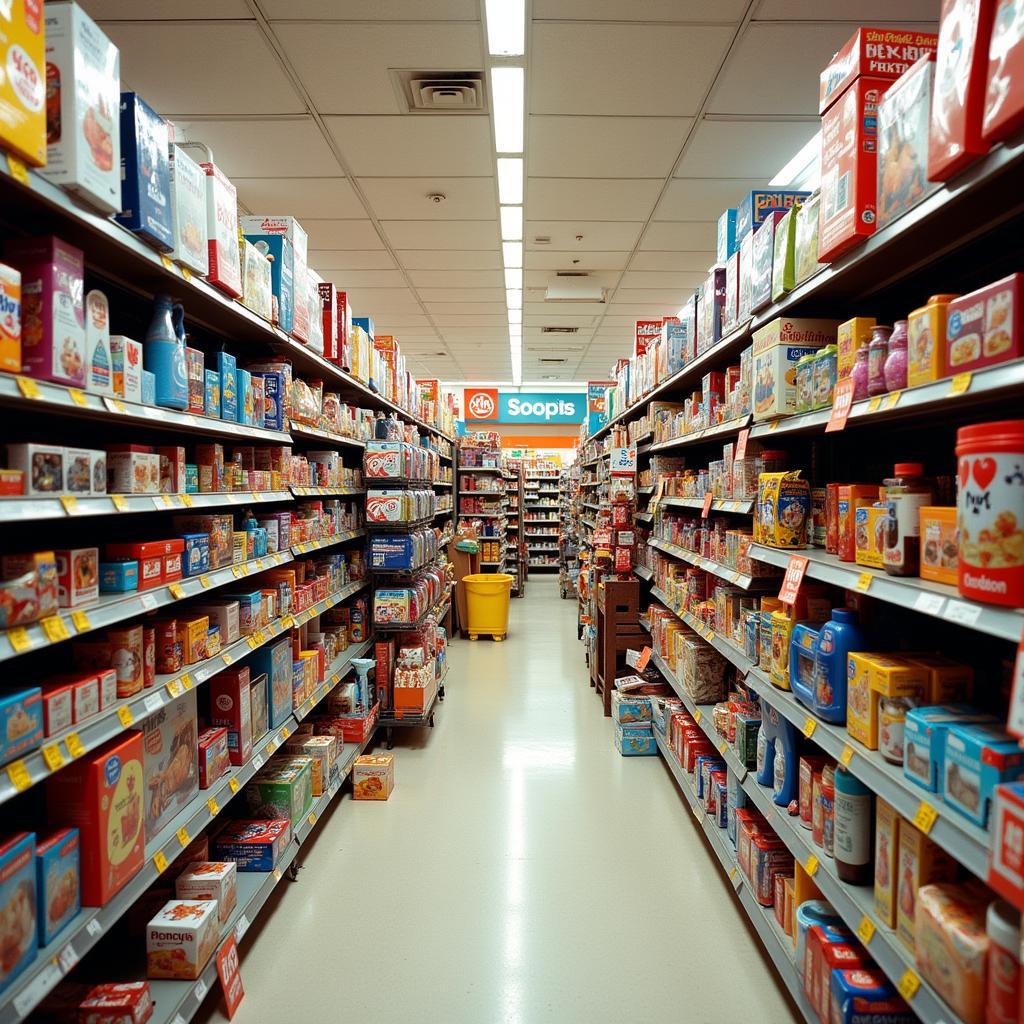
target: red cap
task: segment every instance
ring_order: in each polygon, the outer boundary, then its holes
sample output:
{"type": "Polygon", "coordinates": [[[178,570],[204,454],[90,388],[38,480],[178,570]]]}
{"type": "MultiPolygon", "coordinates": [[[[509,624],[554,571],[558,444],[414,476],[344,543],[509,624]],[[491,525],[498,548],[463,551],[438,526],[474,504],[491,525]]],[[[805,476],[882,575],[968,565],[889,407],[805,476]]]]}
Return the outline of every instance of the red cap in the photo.
{"type": "Polygon", "coordinates": [[[894,467],[894,474],[897,476],[923,476],[923,464],[919,463],[896,463],[894,467]]]}

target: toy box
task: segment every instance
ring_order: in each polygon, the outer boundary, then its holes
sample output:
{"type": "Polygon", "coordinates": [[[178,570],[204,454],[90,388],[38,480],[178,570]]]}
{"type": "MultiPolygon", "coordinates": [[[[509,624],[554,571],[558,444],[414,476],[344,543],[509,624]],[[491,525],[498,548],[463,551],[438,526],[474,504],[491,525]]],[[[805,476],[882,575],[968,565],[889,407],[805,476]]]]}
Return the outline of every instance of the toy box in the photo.
{"type": "Polygon", "coordinates": [[[39,915],[39,945],[46,947],[80,910],[80,849],[78,828],[64,828],[48,835],[41,835],[35,851],[36,879],[39,915]]]}
{"type": "Polygon", "coordinates": [[[1019,357],[1024,353],[1024,274],[1016,273],[949,302],[946,323],[946,367],[949,374],[971,371],[1019,357]]]}
{"type": "Polygon", "coordinates": [[[737,235],[736,228],[737,210],[733,208],[728,208],[718,217],[717,229],[716,263],[724,263],[737,251],[737,235]]]}
{"type": "Polygon", "coordinates": [[[58,602],[60,607],[75,608],[98,599],[99,586],[98,549],[93,547],[55,551],[57,574],[58,602]]]}
{"type": "Polygon", "coordinates": [[[204,534],[209,536],[209,566],[212,569],[232,564],[232,555],[231,536],[233,532],[233,516],[211,514],[209,515],[180,515],[172,518],[173,530],[188,534],[204,534]]]}
{"type": "Polygon", "coordinates": [[[10,262],[21,274],[21,371],[29,376],[81,388],[85,382],[84,257],[82,251],[53,236],[12,240],[6,243],[5,252],[10,262]]]}
{"type": "Polygon", "coordinates": [[[160,490],[160,457],[152,451],[112,451],[107,452],[107,493],[122,494],[158,494],[160,490]]]}
{"type": "Polygon", "coordinates": [[[8,468],[22,473],[24,484],[21,492],[29,496],[42,496],[60,494],[64,491],[64,447],[27,443],[25,444],[8,444],[6,448],[8,468]]]}
{"type": "Polygon", "coordinates": [[[876,795],[875,802],[874,888],[874,907],[882,922],[889,928],[896,928],[897,865],[899,853],[899,838],[902,818],[894,808],[876,795]]]}
{"type": "Polygon", "coordinates": [[[929,123],[935,64],[933,54],[927,53],[887,90],[878,107],[877,208],[877,227],[885,226],[918,203],[938,187],[927,180],[927,156],[929,140],[929,123]]]}
{"type": "Polygon", "coordinates": [[[42,692],[38,687],[0,692],[0,723],[2,727],[0,734],[0,764],[5,764],[41,743],[44,735],[42,692]]]}
{"type": "Polygon", "coordinates": [[[988,49],[987,88],[982,115],[982,137],[990,144],[1012,136],[1024,122],[1024,76],[1020,73],[1024,62],[1024,34],[1021,30],[1022,9],[1012,0],[998,0],[992,15],[990,43],[988,49]]]}
{"type": "Polygon", "coordinates": [[[965,724],[953,722],[946,731],[943,766],[942,791],[945,804],[952,807],[983,828],[987,828],[989,811],[994,788],[997,784],[1015,781],[1024,775],[1024,753],[1015,740],[1000,728],[984,724],[965,724]]]}
{"type": "Polygon", "coordinates": [[[263,389],[262,412],[262,425],[267,429],[280,430],[284,429],[284,409],[285,381],[284,374],[280,372],[252,371],[252,385],[256,384],[257,379],[262,382],[263,389]]]}
{"type": "Polygon", "coordinates": [[[222,727],[209,727],[198,734],[198,759],[199,789],[206,789],[210,787],[229,770],[230,762],[227,728],[222,727]]]}
{"type": "Polygon", "coordinates": [[[143,349],[140,342],[122,335],[111,335],[110,340],[110,348],[112,375],[112,385],[114,393],[127,401],[140,404],[142,400],[143,349]]]}
{"type": "Polygon", "coordinates": [[[264,646],[251,654],[247,660],[252,677],[263,675],[267,676],[267,696],[269,719],[269,728],[276,728],[282,724],[292,712],[291,672],[292,666],[290,641],[286,639],[273,644],[264,646]]]}
{"type": "Polygon", "coordinates": [[[20,68],[20,74],[5,74],[0,82],[0,145],[17,153],[33,166],[44,165],[47,154],[47,123],[45,49],[43,9],[38,0],[15,0],[5,6],[2,36],[0,40],[0,65],[6,68],[20,68]]]}
{"type": "Polygon", "coordinates": [[[193,980],[198,978],[217,945],[220,935],[220,925],[216,900],[176,899],[168,902],[148,924],[146,933],[147,977],[153,979],[193,980]]]}
{"type": "Polygon", "coordinates": [[[172,200],[172,257],[176,262],[205,277],[209,267],[209,259],[206,204],[206,176],[202,168],[186,152],[176,145],[170,145],[169,150],[169,181],[172,200]]]}
{"type": "Polygon", "coordinates": [[[210,725],[225,727],[228,731],[228,747],[231,765],[242,765],[247,761],[252,751],[250,669],[248,664],[227,669],[217,674],[209,681],[210,725]]]}
{"type": "MultiPolygon", "coordinates": [[[[84,389],[91,393],[110,396],[114,395],[112,358],[110,348],[110,318],[109,303],[105,294],[97,289],[92,289],[86,294],[84,305],[85,327],[85,348],[84,389]]],[[[19,366],[13,368],[15,373],[21,371],[19,366]]]]}
{"type": "Polygon", "coordinates": [[[80,196],[104,213],[117,213],[121,206],[120,135],[118,121],[120,89],[119,51],[77,3],[49,3],[45,7],[47,156],[44,176],[80,196]]]}
{"type": "Polygon", "coordinates": [[[953,880],[957,877],[959,868],[956,861],[910,822],[904,819],[900,821],[899,838],[899,856],[897,874],[897,935],[906,947],[913,950],[915,945],[917,897],[922,886],[936,882],[953,880]]]}
{"type": "Polygon", "coordinates": [[[752,191],[743,197],[736,210],[736,239],[738,243],[757,228],[770,213],[784,213],[804,200],[810,193],[802,191],[775,189],[762,189],[752,191]]]}
{"type": "Polygon", "coordinates": [[[751,301],[751,311],[756,312],[770,304],[771,299],[776,226],[785,214],[778,212],[773,212],[766,215],[761,223],[754,231],[751,254],[752,262],[751,301]]]}
{"type": "Polygon", "coordinates": [[[220,377],[216,370],[205,369],[203,382],[204,386],[203,411],[205,415],[216,418],[220,418],[221,411],[220,406],[220,377]]]}
{"type": "Polygon", "coordinates": [[[838,322],[833,320],[798,318],[777,318],[753,333],[753,415],[755,421],[793,414],[796,408],[795,368],[799,358],[836,341],[838,322]]]}
{"type": "Polygon", "coordinates": [[[370,755],[363,754],[355,760],[352,771],[353,787],[353,798],[357,800],[372,800],[387,801],[395,787],[394,756],[390,752],[370,755]]]}
{"type": "Polygon", "coordinates": [[[294,284],[294,250],[291,240],[283,234],[271,233],[263,230],[264,217],[241,216],[240,227],[246,239],[255,246],[258,252],[271,259],[271,293],[277,299],[278,323],[282,330],[290,333],[294,324],[295,305],[294,284]]]}
{"type": "Polygon", "coordinates": [[[206,176],[206,220],[208,240],[208,264],[207,278],[209,282],[232,297],[240,297],[242,286],[240,258],[238,242],[237,194],[234,184],[211,162],[204,162],[199,164],[206,176]]]}
{"type": "Polygon", "coordinates": [[[71,763],[46,783],[46,793],[49,821],[79,828],[81,847],[81,901],[84,906],[103,906],[140,870],[145,860],[143,803],[145,796],[143,735],[139,731],[130,731],[71,763]]]}
{"type": "Polygon", "coordinates": [[[212,851],[218,859],[235,861],[238,871],[270,872],[274,869],[285,850],[291,837],[291,826],[289,820],[239,820],[228,823],[215,837],[212,851]]]}
{"type": "Polygon", "coordinates": [[[194,900],[215,901],[217,904],[219,924],[221,928],[227,923],[237,902],[237,867],[234,861],[197,861],[189,864],[185,871],[175,879],[175,895],[178,900],[194,900]]]}
{"type": "Polygon", "coordinates": [[[4,908],[0,924],[4,955],[0,963],[0,993],[34,960],[37,946],[37,910],[34,854],[35,848],[35,837],[33,833],[24,832],[4,837],[0,842],[0,907],[4,908]]]}
{"type": "Polygon", "coordinates": [[[167,123],[135,92],[124,92],[120,94],[121,208],[115,219],[161,251],[171,251],[174,243],[170,186],[167,123]]]}
{"type": "Polygon", "coordinates": [[[725,296],[725,268],[716,267],[712,269],[698,292],[697,303],[697,314],[698,318],[696,352],[699,355],[710,348],[721,339],[725,296]]]}
{"type": "Polygon", "coordinates": [[[197,744],[198,730],[196,692],[191,690],[167,704],[141,722],[144,742],[145,832],[147,841],[151,841],[199,791],[197,744]]]}
{"type": "Polygon", "coordinates": [[[105,983],[91,987],[84,999],[78,1005],[78,1024],[146,1024],[153,1014],[153,1004],[148,981],[123,983],[105,983]]]}

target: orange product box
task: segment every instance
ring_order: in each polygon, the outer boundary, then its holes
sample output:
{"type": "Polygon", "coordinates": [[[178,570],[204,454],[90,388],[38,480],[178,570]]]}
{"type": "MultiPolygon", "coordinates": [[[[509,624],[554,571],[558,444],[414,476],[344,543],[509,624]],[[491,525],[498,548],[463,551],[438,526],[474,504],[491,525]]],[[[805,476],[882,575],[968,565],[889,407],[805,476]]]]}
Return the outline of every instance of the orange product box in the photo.
{"type": "MultiPolygon", "coordinates": [[[[52,99],[47,96],[47,78],[45,62],[44,13],[42,0],[14,0],[0,6],[0,63],[7,71],[0,81],[0,143],[6,149],[12,149],[34,167],[45,165],[47,156],[47,115],[52,99]]],[[[59,112],[60,98],[57,94],[57,108],[59,112]]]]}
{"type": "Polygon", "coordinates": [[[958,865],[954,859],[908,821],[901,820],[899,830],[896,923],[898,938],[910,950],[914,951],[916,934],[916,905],[919,891],[922,886],[937,882],[952,881],[957,877],[958,865]]]}
{"type": "MultiPolygon", "coordinates": [[[[19,271],[5,264],[0,263],[0,369],[7,372],[20,373],[22,368],[21,357],[21,275],[19,271]]],[[[2,122],[2,104],[0,104],[0,122],[2,122]]]]}
{"type": "Polygon", "coordinates": [[[879,490],[877,485],[852,484],[838,486],[837,507],[837,549],[840,560],[850,562],[856,561],[856,541],[855,528],[856,510],[861,507],[869,506],[878,500],[879,490]]]}
{"type": "Polygon", "coordinates": [[[959,545],[956,507],[922,506],[919,510],[920,564],[920,576],[924,579],[956,585],[958,572],[959,545]]]}
{"type": "Polygon", "coordinates": [[[370,800],[387,801],[395,786],[394,767],[394,756],[391,752],[369,755],[362,755],[356,759],[352,770],[353,788],[353,797],[357,800],[370,800]]]}
{"type": "Polygon", "coordinates": [[[47,783],[47,806],[50,823],[79,828],[81,843],[81,901],[83,906],[104,906],[142,867],[145,860],[143,831],[144,817],[143,800],[145,796],[142,733],[133,730],[113,740],[69,765],[47,783]]]}

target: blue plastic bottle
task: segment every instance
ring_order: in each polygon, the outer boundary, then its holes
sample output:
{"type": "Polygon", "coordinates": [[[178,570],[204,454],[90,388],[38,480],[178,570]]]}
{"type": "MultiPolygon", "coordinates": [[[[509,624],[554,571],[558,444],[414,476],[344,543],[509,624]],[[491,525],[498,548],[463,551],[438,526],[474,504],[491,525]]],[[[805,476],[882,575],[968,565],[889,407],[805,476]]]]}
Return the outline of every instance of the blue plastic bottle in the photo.
{"type": "Polygon", "coordinates": [[[850,652],[864,648],[864,635],[858,624],[856,611],[849,608],[837,608],[832,610],[832,618],[819,629],[815,653],[813,711],[824,720],[835,723],[845,723],[847,711],[847,657],[850,652]]]}
{"type": "Polygon", "coordinates": [[[145,336],[143,350],[144,368],[155,375],[155,405],[184,411],[188,406],[188,389],[186,371],[184,316],[183,307],[165,295],[156,295],[154,302],[154,312],[145,336]]]}
{"type": "Polygon", "coordinates": [[[773,787],[773,800],[777,805],[786,807],[798,794],[798,771],[797,734],[793,725],[779,714],[778,710],[762,701],[762,724],[758,733],[757,772],[756,779],[759,784],[773,787]]]}

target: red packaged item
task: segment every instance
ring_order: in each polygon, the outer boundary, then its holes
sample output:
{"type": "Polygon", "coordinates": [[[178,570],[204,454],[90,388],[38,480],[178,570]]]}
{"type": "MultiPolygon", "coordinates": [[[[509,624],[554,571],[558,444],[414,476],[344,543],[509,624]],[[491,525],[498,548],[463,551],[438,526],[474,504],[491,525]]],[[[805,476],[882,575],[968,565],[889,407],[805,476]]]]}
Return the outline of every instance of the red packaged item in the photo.
{"type": "Polygon", "coordinates": [[[635,355],[639,356],[645,354],[661,336],[663,320],[635,320],[635,355]]]}
{"type": "Polygon", "coordinates": [[[157,453],[160,459],[160,492],[165,493],[184,493],[186,489],[185,477],[186,473],[186,451],[184,447],[173,446],[157,448],[157,453]]]}
{"type": "Polygon", "coordinates": [[[228,746],[228,730],[223,727],[213,727],[202,730],[198,736],[199,785],[201,789],[209,788],[228,771],[231,763],[228,746]]]}
{"type": "Polygon", "coordinates": [[[159,587],[163,582],[164,560],[165,551],[162,543],[133,542],[109,544],[106,547],[106,560],[130,559],[138,562],[138,591],[159,587]]]}
{"type": "Polygon", "coordinates": [[[73,713],[73,687],[71,683],[51,682],[42,684],[42,698],[45,736],[50,737],[71,727],[74,722],[73,713]]]}
{"type": "Polygon", "coordinates": [[[105,983],[93,987],[78,1006],[78,1024],[144,1024],[151,1018],[154,1009],[148,981],[122,983],[105,983]]]}
{"type": "Polygon", "coordinates": [[[982,137],[991,144],[1003,140],[1014,134],[1024,123],[1024,9],[1017,0],[995,0],[987,65],[987,89],[982,117],[982,137]]]}
{"type": "Polygon", "coordinates": [[[949,302],[947,309],[946,334],[946,365],[950,375],[975,370],[1016,358],[1024,354],[1024,274],[1016,273],[949,302]]]}
{"type": "Polygon", "coordinates": [[[250,681],[250,671],[248,666],[239,666],[219,673],[209,681],[210,723],[214,726],[226,727],[228,735],[228,748],[231,765],[242,765],[247,761],[252,751],[252,735],[250,681]]]}
{"type": "Polygon", "coordinates": [[[632,567],[632,547],[616,547],[614,555],[614,571],[618,573],[626,573],[631,571],[632,567]]]}
{"type": "Polygon", "coordinates": [[[205,361],[203,352],[186,346],[186,364],[188,399],[188,412],[201,414],[205,413],[205,361]]]}
{"type": "Polygon", "coordinates": [[[132,730],[79,759],[73,761],[47,783],[47,804],[49,821],[54,824],[78,827],[81,839],[81,901],[83,906],[103,906],[141,869],[145,861],[143,800],[145,796],[142,733],[132,730]]]}
{"type": "Polygon", "coordinates": [[[152,624],[154,631],[155,671],[160,674],[167,674],[180,671],[184,666],[182,645],[178,637],[178,627],[177,620],[173,618],[155,620],[152,624]]]}
{"type": "Polygon", "coordinates": [[[982,116],[987,88],[988,56],[994,5],[994,0],[942,0],[930,126],[927,170],[929,181],[946,181],[988,150],[990,145],[982,136],[982,116]]]}
{"type": "Polygon", "coordinates": [[[151,688],[155,685],[156,665],[156,630],[151,626],[146,624],[143,628],[143,670],[144,688],[151,688]]]}

